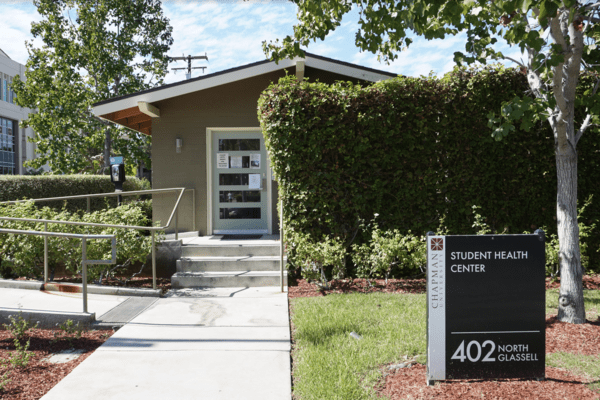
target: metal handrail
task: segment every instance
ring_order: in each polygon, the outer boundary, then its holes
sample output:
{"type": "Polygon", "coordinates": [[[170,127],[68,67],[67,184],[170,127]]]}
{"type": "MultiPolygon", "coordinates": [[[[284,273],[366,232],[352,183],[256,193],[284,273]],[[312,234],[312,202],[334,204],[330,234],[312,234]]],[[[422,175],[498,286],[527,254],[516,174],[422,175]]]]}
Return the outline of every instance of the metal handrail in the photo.
{"type": "MultiPolygon", "coordinates": [[[[0,228],[0,233],[17,234],[44,236],[45,242],[45,246],[47,237],[57,237],[78,238],[82,240],[82,286],[83,308],[84,313],[88,313],[87,300],[87,264],[113,264],[117,262],[116,247],[116,239],[115,235],[80,234],[53,232],[31,231],[7,229],[0,228]],[[87,260],[87,239],[111,239],[111,248],[112,252],[111,256],[111,260],[87,260]]],[[[45,247],[45,259],[44,261],[46,267],[47,265],[47,250],[45,247]]]]}
{"type": "MultiPolygon", "coordinates": [[[[0,202],[0,204],[15,204],[29,201],[38,202],[88,198],[88,212],[90,208],[89,199],[93,197],[103,197],[136,195],[166,192],[175,192],[180,191],[179,195],[171,213],[168,221],[165,226],[150,227],[92,223],[67,221],[23,218],[4,217],[0,217],[0,220],[28,222],[40,223],[44,223],[44,229],[47,230],[47,224],[52,223],[68,225],[100,227],[144,230],[151,231],[152,243],[152,261],[153,289],[156,289],[156,267],[155,244],[155,231],[165,230],[170,226],[175,216],[175,238],[178,239],[178,207],[181,199],[185,191],[192,191],[192,230],[195,230],[195,193],[194,189],[178,188],[167,188],[163,189],[155,189],[138,191],[90,194],[49,198],[10,201],[0,202]]],[[[46,283],[48,279],[47,248],[47,237],[52,235],[47,235],[44,239],[44,250],[45,254],[44,261],[44,282],[46,283]]]]}

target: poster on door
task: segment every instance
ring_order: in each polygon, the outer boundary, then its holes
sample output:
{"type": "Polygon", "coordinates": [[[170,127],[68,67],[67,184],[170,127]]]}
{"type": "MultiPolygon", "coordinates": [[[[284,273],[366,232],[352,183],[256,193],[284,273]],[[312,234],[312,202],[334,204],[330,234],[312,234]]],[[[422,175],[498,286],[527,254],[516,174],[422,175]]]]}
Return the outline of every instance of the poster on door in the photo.
{"type": "Polygon", "coordinates": [[[230,160],[231,166],[231,168],[242,168],[242,156],[231,156],[230,160]]]}
{"type": "Polygon", "coordinates": [[[260,189],[261,187],[261,175],[259,174],[249,174],[249,189],[260,189]]]}
{"type": "Polygon", "coordinates": [[[251,154],[250,157],[250,168],[253,169],[259,169],[260,167],[260,163],[261,155],[259,154],[251,154]]]}
{"type": "Polygon", "coordinates": [[[229,167],[229,157],[228,153],[217,153],[217,168],[222,169],[228,169],[229,167]]]}

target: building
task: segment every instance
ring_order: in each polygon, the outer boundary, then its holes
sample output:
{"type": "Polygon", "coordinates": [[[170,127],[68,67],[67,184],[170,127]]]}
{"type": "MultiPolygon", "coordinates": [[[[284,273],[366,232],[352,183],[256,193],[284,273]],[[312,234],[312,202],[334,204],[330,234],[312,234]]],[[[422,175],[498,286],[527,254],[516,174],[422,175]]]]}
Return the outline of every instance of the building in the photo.
{"type": "MultiPolygon", "coordinates": [[[[257,102],[260,94],[272,82],[276,82],[287,74],[295,74],[298,79],[306,78],[326,83],[343,80],[364,84],[392,78],[394,74],[306,53],[306,57],[281,61],[277,64],[267,60],[103,101],[92,105],[95,115],[152,136],[152,183],[154,189],[178,187],[192,188],[195,192],[195,221],[192,221],[192,196],[184,198],[179,208],[179,230],[192,230],[193,222],[200,236],[218,234],[270,234],[278,232],[277,199],[277,183],[273,180],[267,153],[257,115],[257,102]]],[[[155,195],[153,199],[153,222],[166,223],[173,208],[174,196],[155,195]]]]}
{"type": "Polygon", "coordinates": [[[15,104],[15,95],[10,86],[15,76],[25,77],[25,66],[11,59],[5,52],[0,49],[0,175],[20,175],[25,173],[26,169],[23,165],[25,161],[35,158],[35,145],[26,139],[35,137],[32,129],[22,127],[21,121],[27,118],[31,110],[27,108],[22,108],[15,104]]]}

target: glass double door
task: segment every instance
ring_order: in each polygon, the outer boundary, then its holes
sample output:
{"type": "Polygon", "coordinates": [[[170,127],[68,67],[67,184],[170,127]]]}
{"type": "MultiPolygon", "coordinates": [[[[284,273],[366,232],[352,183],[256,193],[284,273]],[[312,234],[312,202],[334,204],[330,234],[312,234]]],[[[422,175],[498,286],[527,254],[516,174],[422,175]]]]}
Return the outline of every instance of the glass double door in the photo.
{"type": "Polygon", "coordinates": [[[213,234],[219,234],[268,233],[268,199],[267,154],[264,144],[264,139],[261,132],[239,132],[213,131],[212,146],[212,174],[213,234]]]}

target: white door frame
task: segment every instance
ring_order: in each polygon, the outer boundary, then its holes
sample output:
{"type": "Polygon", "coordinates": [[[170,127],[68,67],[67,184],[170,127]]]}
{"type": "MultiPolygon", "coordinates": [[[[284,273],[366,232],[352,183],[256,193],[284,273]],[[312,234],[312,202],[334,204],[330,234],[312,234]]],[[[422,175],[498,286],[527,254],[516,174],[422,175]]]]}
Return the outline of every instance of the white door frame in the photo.
{"type": "MultiPolygon", "coordinates": [[[[238,127],[232,127],[228,128],[220,127],[208,127],[206,130],[206,153],[207,187],[207,235],[213,235],[213,178],[213,167],[212,163],[213,159],[213,154],[212,150],[213,140],[212,133],[221,131],[245,133],[248,132],[255,132],[262,133],[262,129],[259,127],[248,127],[244,128],[238,127]]],[[[266,166],[267,172],[266,182],[267,188],[267,225],[268,234],[272,234],[272,172],[270,166],[270,158],[267,150],[267,162],[266,166]]]]}

